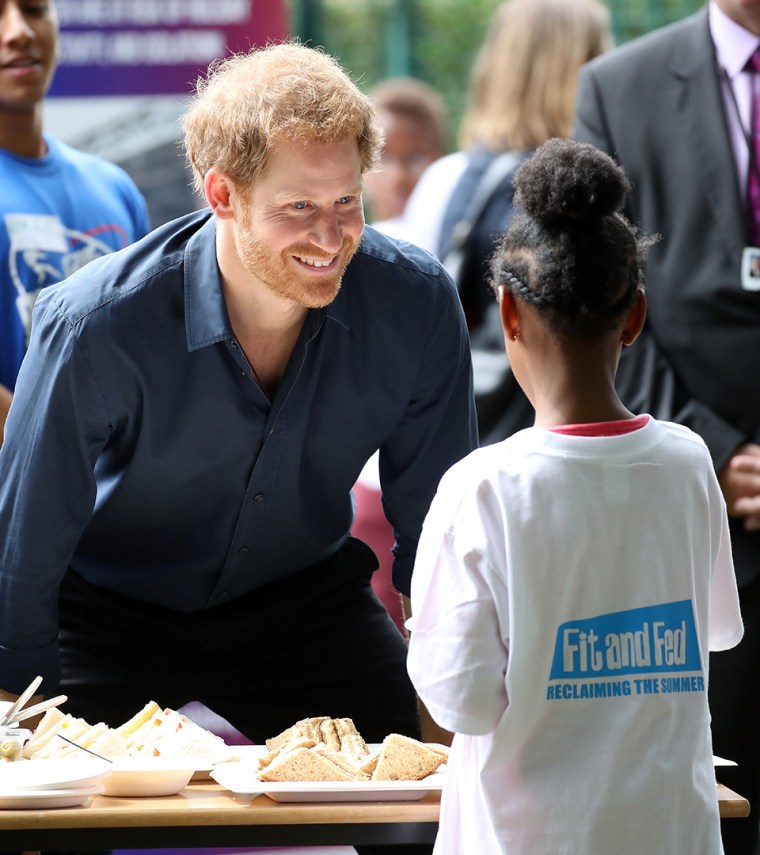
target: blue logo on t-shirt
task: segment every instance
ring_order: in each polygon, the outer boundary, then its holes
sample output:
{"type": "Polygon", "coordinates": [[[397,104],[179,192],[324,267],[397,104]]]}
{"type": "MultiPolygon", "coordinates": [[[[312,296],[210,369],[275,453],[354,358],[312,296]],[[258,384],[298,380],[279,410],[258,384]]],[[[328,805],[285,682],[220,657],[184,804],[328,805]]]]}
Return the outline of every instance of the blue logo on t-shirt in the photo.
{"type": "Polygon", "coordinates": [[[547,694],[547,700],[572,700],[688,693],[705,693],[705,683],[691,600],[677,602],[613,613],[562,624],[557,632],[547,694]]]}

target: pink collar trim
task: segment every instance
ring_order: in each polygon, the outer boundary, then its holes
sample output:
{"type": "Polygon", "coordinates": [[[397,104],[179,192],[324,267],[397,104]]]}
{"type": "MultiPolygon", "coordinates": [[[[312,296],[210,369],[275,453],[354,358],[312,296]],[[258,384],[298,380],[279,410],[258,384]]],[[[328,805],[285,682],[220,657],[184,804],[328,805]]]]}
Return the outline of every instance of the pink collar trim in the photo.
{"type": "Polygon", "coordinates": [[[575,436],[614,436],[629,433],[643,428],[649,421],[649,415],[643,414],[630,419],[582,424],[576,424],[562,425],[550,428],[551,432],[575,436]]]}

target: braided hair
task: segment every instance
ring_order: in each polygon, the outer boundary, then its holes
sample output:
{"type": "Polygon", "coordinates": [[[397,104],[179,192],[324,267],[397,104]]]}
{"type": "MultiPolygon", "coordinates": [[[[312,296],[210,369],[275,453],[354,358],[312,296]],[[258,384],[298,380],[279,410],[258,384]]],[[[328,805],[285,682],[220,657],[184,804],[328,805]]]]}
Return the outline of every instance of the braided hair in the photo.
{"type": "Polygon", "coordinates": [[[643,270],[647,251],[654,239],[646,238],[620,213],[631,185],[622,169],[611,157],[589,144],[556,138],[541,145],[533,156],[522,164],[515,176],[515,203],[522,211],[513,221],[494,251],[491,262],[491,286],[496,293],[501,286],[533,307],[553,331],[564,336],[598,337],[612,330],[634,305],[637,290],[643,286],[643,270]]]}

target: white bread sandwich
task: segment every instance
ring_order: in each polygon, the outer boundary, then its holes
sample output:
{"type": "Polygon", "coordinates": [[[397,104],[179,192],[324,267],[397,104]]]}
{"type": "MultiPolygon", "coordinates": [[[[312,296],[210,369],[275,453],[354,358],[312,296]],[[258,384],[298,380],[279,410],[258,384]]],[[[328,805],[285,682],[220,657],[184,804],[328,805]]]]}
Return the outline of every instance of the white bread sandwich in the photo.
{"type": "Polygon", "coordinates": [[[151,700],[146,703],[142,709],[121,725],[117,729],[121,735],[128,739],[136,731],[154,716],[163,710],[157,702],[151,700]]]}
{"type": "Polygon", "coordinates": [[[78,746],[88,749],[97,738],[109,730],[108,726],[102,722],[90,726],[84,719],[79,719],[77,728],[72,735],[69,727],[59,730],[43,752],[37,752],[37,760],[46,756],[46,751],[50,751],[55,758],[72,757],[82,756],[78,746]],[[75,745],[57,738],[63,736],[75,743],[75,745]],[[60,742],[58,746],[55,741],[60,742]]]}
{"type": "Polygon", "coordinates": [[[35,729],[30,739],[25,743],[22,754],[24,758],[29,759],[39,750],[41,750],[55,735],[58,727],[66,717],[56,706],[46,711],[42,718],[35,729]]]}
{"type": "Polygon", "coordinates": [[[50,710],[46,715],[51,712],[58,712],[57,716],[42,719],[24,748],[23,756],[27,759],[38,759],[74,757],[81,751],[77,746],[90,750],[103,756],[124,756],[128,754],[128,748],[126,743],[116,730],[110,728],[103,722],[91,725],[83,719],[61,714],[58,710],[50,710]],[[77,744],[72,745],[67,740],[77,744]]]}
{"type": "Polygon", "coordinates": [[[92,727],[86,720],[69,715],[65,715],[61,721],[50,729],[49,736],[44,744],[36,749],[32,755],[34,759],[44,759],[52,757],[64,757],[76,753],[79,749],[64,740],[57,738],[59,734],[69,740],[76,742],[92,727]]]}
{"type": "Polygon", "coordinates": [[[116,729],[110,728],[106,723],[101,722],[94,725],[80,737],[76,741],[78,745],[102,756],[109,757],[116,757],[127,756],[129,752],[126,740],[116,729]]]}
{"type": "Polygon", "coordinates": [[[198,760],[201,766],[210,768],[218,763],[237,759],[238,754],[219,737],[192,721],[185,715],[169,708],[152,713],[150,717],[125,736],[130,754],[140,756],[173,756],[192,757],[198,760]]]}
{"type": "Polygon", "coordinates": [[[199,769],[210,768],[220,762],[239,759],[238,754],[219,737],[196,724],[185,716],[170,709],[162,709],[155,701],[151,701],[119,728],[112,728],[102,722],[92,725],[83,719],[63,714],[57,707],[47,711],[23,749],[23,756],[27,759],[57,758],[74,756],[80,749],[58,737],[59,734],[81,747],[106,757],[136,755],[190,756],[197,759],[199,769]]]}

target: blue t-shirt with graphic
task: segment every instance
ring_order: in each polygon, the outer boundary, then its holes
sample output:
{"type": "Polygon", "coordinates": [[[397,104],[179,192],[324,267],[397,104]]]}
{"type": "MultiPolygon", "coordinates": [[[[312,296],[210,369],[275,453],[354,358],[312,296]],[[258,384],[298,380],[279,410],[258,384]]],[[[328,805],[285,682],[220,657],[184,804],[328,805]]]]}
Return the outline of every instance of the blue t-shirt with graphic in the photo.
{"type": "Polygon", "coordinates": [[[42,158],[21,157],[0,148],[0,347],[0,384],[12,390],[28,343],[34,302],[41,289],[62,280],[92,259],[125,247],[146,234],[150,228],[145,201],[133,182],[122,169],[96,156],[81,152],[46,134],[48,153],[42,158]]]}

